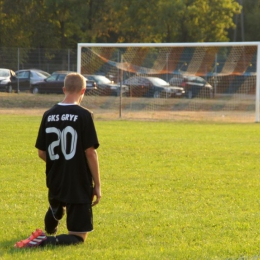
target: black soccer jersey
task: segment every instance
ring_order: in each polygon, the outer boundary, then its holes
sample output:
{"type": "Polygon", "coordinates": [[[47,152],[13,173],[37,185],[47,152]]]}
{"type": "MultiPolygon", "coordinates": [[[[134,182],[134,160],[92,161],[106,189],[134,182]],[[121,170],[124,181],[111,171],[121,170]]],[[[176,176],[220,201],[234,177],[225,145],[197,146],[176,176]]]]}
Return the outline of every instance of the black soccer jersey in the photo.
{"type": "Polygon", "coordinates": [[[46,151],[46,184],[53,197],[60,201],[67,203],[91,203],[93,187],[92,176],[86,160],[85,151],[86,149],[91,147],[98,148],[99,144],[91,112],[79,105],[58,103],[49,110],[44,113],[35,146],[41,150],[46,151]]]}

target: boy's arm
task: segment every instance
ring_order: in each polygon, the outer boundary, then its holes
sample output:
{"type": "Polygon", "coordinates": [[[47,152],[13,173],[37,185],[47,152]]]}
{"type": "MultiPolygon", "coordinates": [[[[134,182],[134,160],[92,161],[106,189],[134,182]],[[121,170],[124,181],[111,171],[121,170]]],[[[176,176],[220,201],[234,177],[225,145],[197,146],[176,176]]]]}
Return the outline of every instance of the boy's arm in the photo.
{"type": "Polygon", "coordinates": [[[96,200],[92,203],[92,207],[93,206],[99,203],[101,196],[101,186],[100,177],[99,166],[98,155],[96,149],[93,148],[95,147],[91,147],[85,150],[85,152],[86,158],[91,172],[94,184],[94,187],[93,196],[96,196],[96,200]]]}
{"type": "Polygon", "coordinates": [[[46,151],[43,151],[38,149],[38,155],[42,160],[46,162],[46,151]]]}

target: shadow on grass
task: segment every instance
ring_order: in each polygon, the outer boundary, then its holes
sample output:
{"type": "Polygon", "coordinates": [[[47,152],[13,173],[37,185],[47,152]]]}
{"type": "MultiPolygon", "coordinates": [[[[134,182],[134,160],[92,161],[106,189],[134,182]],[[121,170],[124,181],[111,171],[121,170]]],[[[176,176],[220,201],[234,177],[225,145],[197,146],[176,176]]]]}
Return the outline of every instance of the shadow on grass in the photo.
{"type": "Polygon", "coordinates": [[[58,248],[56,247],[63,247],[61,246],[57,246],[51,245],[34,247],[16,248],[14,246],[16,242],[21,240],[21,238],[16,239],[18,240],[11,240],[2,242],[1,245],[3,251],[4,252],[0,251],[0,258],[6,253],[10,255],[21,254],[21,253],[23,254],[27,252],[31,252],[30,253],[35,251],[50,250],[54,250],[58,248]]]}
{"type": "Polygon", "coordinates": [[[79,247],[83,244],[71,245],[50,245],[33,247],[17,248],[14,247],[14,246],[16,242],[21,240],[19,237],[17,240],[13,240],[3,241],[1,244],[0,258],[6,254],[8,254],[11,256],[17,254],[23,254],[27,252],[29,253],[34,252],[44,251],[49,250],[47,251],[53,250],[57,250],[58,248],[69,247],[79,247]]]}

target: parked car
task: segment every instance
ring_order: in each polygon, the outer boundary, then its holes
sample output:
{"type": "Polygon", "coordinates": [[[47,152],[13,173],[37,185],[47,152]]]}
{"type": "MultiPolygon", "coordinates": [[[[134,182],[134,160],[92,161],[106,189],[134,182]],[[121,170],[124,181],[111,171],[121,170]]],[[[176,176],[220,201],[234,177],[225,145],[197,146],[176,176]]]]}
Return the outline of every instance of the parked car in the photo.
{"type": "MultiPolygon", "coordinates": [[[[96,82],[97,86],[97,91],[99,95],[110,96],[119,96],[120,94],[120,84],[116,84],[108,78],[102,75],[91,75],[83,74],[88,80],[92,80],[96,82]]],[[[122,85],[122,95],[125,96],[128,91],[129,88],[125,85],[122,85]]]]}
{"type": "Polygon", "coordinates": [[[157,98],[162,97],[166,98],[175,97],[182,97],[185,93],[184,89],[181,87],[170,87],[168,83],[162,79],[158,77],[143,77],[135,76],[125,80],[124,84],[125,84],[130,87],[129,92],[129,96],[138,97],[152,97],[157,98]]]}
{"type": "Polygon", "coordinates": [[[3,91],[8,92],[12,92],[12,87],[11,82],[15,80],[15,72],[13,70],[2,68],[0,68],[0,90],[3,91]]]}
{"type": "Polygon", "coordinates": [[[213,98],[214,91],[213,88],[207,81],[200,77],[196,76],[176,75],[169,80],[170,85],[173,86],[180,86],[184,88],[186,95],[187,98],[192,98],[196,97],[205,98],[213,98]]]}
{"type": "Polygon", "coordinates": [[[96,82],[93,80],[88,80],[85,76],[86,80],[86,89],[85,94],[90,95],[96,95],[98,94],[98,90],[96,82]]]}
{"type": "MultiPolygon", "coordinates": [[[[48,77],[41,82],[36,83],[34,84],[32,89],[32,93],[36,94],[39,93],[47,93],[62,94],[63,92],[64,81],[67,74],[72,72],[66,71],[57,71],[55,72],[54,72],[48,77]]],[[[91,81],[86,79],[86,84],[87,88],[85,94],[89,93],[89,92],[97,89],[96,84],[94,81],[91,81]]]]}
{"type": "Polygon", "coordinates": [[[17,91],[15,92],[22,91],[32,91],[33,88],[36,83],[41,82],[50,75],[49,73],[42,70],[34,69],[25,69],[23,70],[19,70],[15,72],[16,76],[12,81],[11,83],[12,89],[8,92],[12,92],[12,90],[17,91]]]}

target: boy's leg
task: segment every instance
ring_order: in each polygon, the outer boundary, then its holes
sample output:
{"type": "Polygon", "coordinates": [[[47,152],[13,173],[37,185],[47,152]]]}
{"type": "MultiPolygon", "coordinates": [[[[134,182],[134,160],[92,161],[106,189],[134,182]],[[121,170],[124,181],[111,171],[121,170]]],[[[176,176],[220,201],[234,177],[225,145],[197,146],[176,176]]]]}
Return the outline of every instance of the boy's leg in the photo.
{"type": "Polygon", "coordinates": [[[79,244],[84,242],[83,238],[79,236],[75,235],[65,234],[60,234],[62,235],[52,236],[47,236],[47,239],[42,242],[40,246],[53,245],[74,245],[79,244]]]}
{"type": "Polygon", "coordinates": [[[47,212],[46,213],[44,220],[45,225],[45,229],[48,234],[56,234],[58,225],[59,224],[59,220],[61,220],[65,213],[65,207],[59,202],[52,200],[50,200],[50,206],[47,212]]]}
{"type": "MultiPolygon", "coordinates": [[[[29,240],[30,241],[26,240],[26,243],[17,242],[15,246],[20,248],[25,247],[33,247],[49,245],[71,245],[76,244],[83,243],[87,236],[87,233],[93,230],[92,217],[92,209],[90,204],[71,204],[67,206],[67,227],[69,231],[69,234],[63,234],[56,236],[46,236],[43,232],[37,237],[38,233],[29,240]]],[[[47,233],[54,233],[59,221],[57,220],[61,219],[64,214],[64,207],[57,207],[57,204],[56,207],[50,207],[47,212],[45,218],[45,225],[47,233]],[[59,219],[55,217],[59,215],[59,219]],[[54,214],[58,212],[61,214],[54,214]]]]}
{"type": "Polygon", "coordinates": [[[48,234],[55,234],[57,231],[57,227],[59,223],[59,221],[54,217],[52,212],[50,208],[49,208],[47,212],[46,213],[44,220],[45,225],[45,229],[48,234]]]}
{"type": "Polygon", "coordinates": [[[88,234],[88,232],[82,232],[84,233],[80,232],[69,232],[69,235],[72,235],[81,237],[83,240],[84,242],[87,238],[88,234]]]}
{"type": "MultiPolygon", "coordinates": [[[[93,230],[93,223],[92,208],[90,204],[66,204],[67,216],[67,227],[69,231],[69,234],[63,234],[55,236],[47,236],[46,240],[42,242],[41,246],[50,245],[67,245],[78,244],[84,242],[87,237],[88,232],[93,230]]],[[[58,207],[62,204],[57,205],[57,204],[52,203],[52,207],[48,211],[45,217],[49,231],[46,227],[46,232],[52,231],[51,235],[56,227],[57,228],[58,223],[58,219],[54,218],[57,216],[61,219],[65,211],[60,210],[65,208],[63,207],[58,207]]]]}
{"type": "Polygon", "coordinates": [[[91,204],[68,204],[66,208],[67,210],[67,228],[69,232],[70,235],[80,236],[83,240],[84,242],[87,237],[89,231],[90,233],[93,229],[93,219],[92,208],[91,204]]]}

